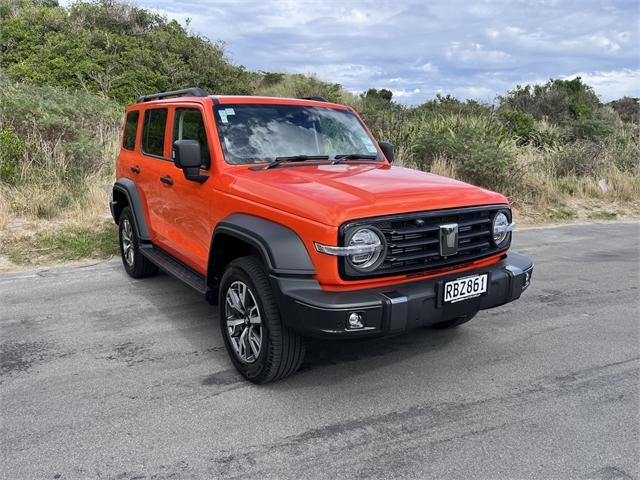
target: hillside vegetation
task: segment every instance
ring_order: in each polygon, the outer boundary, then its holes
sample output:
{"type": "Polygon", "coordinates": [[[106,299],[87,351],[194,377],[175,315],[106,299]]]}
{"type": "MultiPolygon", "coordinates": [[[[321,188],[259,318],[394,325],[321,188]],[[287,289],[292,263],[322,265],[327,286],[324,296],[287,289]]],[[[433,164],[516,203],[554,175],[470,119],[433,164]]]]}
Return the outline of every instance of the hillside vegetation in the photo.
{"type": "Polygon", "coordinates": [[[250,94],[297,97],[317,95],[356,107],[378,138],[395,143],[398,164],[455,177],[507,194],[521,217],[529,221],[563,220],[575,218],[607,219],[640,211],[640,106],[637,99],[623,98],[604,105],[593,90],[580,79],[550,80],[542,85],[517,86],[490,105],[440,95],[420,106],[408,107],[394,102],[390,91],[372,89],[358,95],[346,91],[339,85],[310,76],[248,71],[225,56],[224,45],[189,32],[187,28],[156,13],[116,1],[77,2],[65,9],[52,0],[0,0],[0,91],[0,254],[17,262],[101,256],[115,252],[115,242],[98,240],[113,237],[113,227],[105,220],[124,107],[141,94],[196,85],[217,94],[250,94]],[[25,249],[40,255],[24,255],[25,249]]]}

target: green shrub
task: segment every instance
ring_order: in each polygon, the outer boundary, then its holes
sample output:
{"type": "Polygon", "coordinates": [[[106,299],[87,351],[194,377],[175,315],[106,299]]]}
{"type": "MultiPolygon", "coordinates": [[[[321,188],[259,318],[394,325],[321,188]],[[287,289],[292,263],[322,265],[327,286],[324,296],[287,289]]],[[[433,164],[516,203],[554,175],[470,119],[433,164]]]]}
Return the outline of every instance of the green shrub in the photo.
{"type": "Polygon", "coordinates": [[[307,76],[299,74],[290,75],[269,73],[262,79],[258,80],[255,92],[256,95],[299,98],[317,96],[323,97],[333,102],[343,103],[345,99],[344,92],[339,84],[326,82],[321,80],[314,76],[307,76]]]}
{"type": "Polygon", "coordinates": [[[471,116],[457,115],[433,117],[427,114],[420,120],[414,152],[421,168],[428,169],[435,158],[444,157],[449,159],[462,179],[489,188],[501,190],[508,188],[509,180],[516,172],[514,165],[515,157],[514,153],[515,143],[505,128],[491,116],[471,116]]]}
{"type": "Polygon", "coordinates": [[[613,133],[614,128],[610,123],[598,118],[578,118],[571,126],[572,139],[581,140],[587,140],[595,142],[601,142],[613,133]]]}
{"type": "Polygon", "coordinates": [[[54,2],[3,1],[1,12],[0,45],[2,49],[0,67],[12,79],[38,85],[53,85],[71,89],[86,89],[93,93],[102,93],[123,103],[131,102],[140,94],[187,87],[197,85],[209,91],[221,94],[246,94],[252,92],[252,75],[242,67],[231,64],[226,57],[223,46],[204,37],[191,34],[177,22],[161,15],[124,2],[112,1],[78,1],[65,8],[54,2]]]}
{"type": "Polygon", "coordinates": [[[612,101],[608,105],[612,107],[619,115],[624,122],[640,124],[640,99],[625,96],[620,99],[612,101]]]}
{"type": "Polygon", "coordinates": [[[515,111],[510,111],[502,110],[499,114],[500,119],[514,137],[515,136],[518,144],[523,145],[531,143],[536,143],[537,133],[535,119],[531,114],[525,112],[515,111]]]}
{"type": "Polygon", "coordinates": [[[18,173],[18,166],[20,161],[24,155],[26,150],[26,142],[20,138],[11,127],[8,127],[0,129],[0,181],[8,183],[14,183],[18,173]]]}
{"type": "Polygon", "coordinates": [[[509,110],[527,113],[538,119],[546,118],[557,124],[564,124],[582,117],[590,117],[600,106],[599,100],[593,89],[582,81],[579,76],[571,80],[562,80],[552,79],[543,85],[534,85],[518,86],[506,95],[499,97],[500,106],[509,110]]]}

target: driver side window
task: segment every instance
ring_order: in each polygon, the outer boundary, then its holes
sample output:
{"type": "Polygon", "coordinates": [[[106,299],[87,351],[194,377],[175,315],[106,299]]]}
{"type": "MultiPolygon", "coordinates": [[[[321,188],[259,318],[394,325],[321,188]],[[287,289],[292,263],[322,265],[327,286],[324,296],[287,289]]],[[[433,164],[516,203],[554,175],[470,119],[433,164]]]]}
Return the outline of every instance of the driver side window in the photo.
{"type": "Polygon", "coordinates": [[[197,109],[187,108],[178,108],[175,110],[173,130],[173,141],[180,140],[196,140],[200,143],[201,149],[201,165],[203,169],[209,169],[210,165],[210,157],[205,127],[201,112],[197,109]]]}

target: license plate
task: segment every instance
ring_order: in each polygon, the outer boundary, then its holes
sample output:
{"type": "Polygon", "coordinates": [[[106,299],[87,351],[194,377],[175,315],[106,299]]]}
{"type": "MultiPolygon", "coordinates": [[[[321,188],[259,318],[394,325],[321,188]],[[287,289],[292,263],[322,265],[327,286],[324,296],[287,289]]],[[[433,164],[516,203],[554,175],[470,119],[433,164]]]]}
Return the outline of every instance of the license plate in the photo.
{"type": "Polygon", "coordinates": [[[488,274],[482,274],[458,279],[444,283],[444,303],[453,303],[474,298],[479,296],[487,291],[488,278],[488,274]]]}

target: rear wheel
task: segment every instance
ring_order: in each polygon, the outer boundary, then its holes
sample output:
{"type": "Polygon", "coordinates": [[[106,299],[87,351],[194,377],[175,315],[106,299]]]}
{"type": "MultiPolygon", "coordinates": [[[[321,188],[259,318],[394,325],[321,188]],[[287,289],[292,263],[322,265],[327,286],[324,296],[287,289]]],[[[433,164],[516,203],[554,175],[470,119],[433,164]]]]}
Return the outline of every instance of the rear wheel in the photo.
{"type": "Polygon", "coordinates": [[[304,340],[295,332],[288,329],[283,325],[278,308],[272,293],[268,278],[260,261],[253,257],[242,257],[231,262],[226,269],[221,281],[219,292],[219,307],[221,331],[228,352],[235,367],[245,378],[254,383],[261,384],[277,380],[295,373],[304,359],[305,349],[304,340]]]}
{"type": "Polygon", "coordinates": [[[156,274],[159,268],[139,252],[139,241],[134,226],[133,216],[130,207],[125,207],[121,213],[119,219],[119,237],[120,249],[123,265],[127,273],[134,278],[139,278],[148,277],[156,274]]]}
{"type": "Polygon", "coordinates": [[[466,323],[472,319],[476,316],[477,312],[475,313],[459,317],[454,318],[449,320],[437,323],[430,326],[430,328],[439,329],[445,329],[454,328],[466,323]]]}

